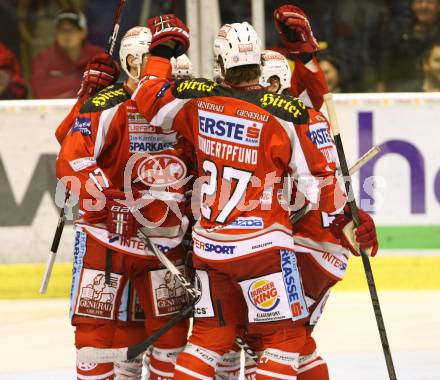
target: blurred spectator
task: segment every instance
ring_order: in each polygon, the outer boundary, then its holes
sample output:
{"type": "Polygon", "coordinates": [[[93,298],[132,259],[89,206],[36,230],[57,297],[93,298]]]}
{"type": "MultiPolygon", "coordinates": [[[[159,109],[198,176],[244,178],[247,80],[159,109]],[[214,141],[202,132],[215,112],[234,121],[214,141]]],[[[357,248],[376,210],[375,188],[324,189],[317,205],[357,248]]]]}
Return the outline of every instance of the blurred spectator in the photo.
{"type": "Polygon", "coordinates": [[[341,74],[341,65],[338,59],[331,55],[327,53],[318,53],[319,63],[323,71],[326,78],[329,89],[332,93],[339,93],[344,92],[343,85],[343,78],[341,74]]]}
{"type": "Polygon", "coordinates": [[[5,45],[0,42],[0,99],[22,99],[26,97],[27,91],[26,85],[21,75],[21,68],[15,56],[5,45]]]}
{"type": "MultiPolygon", "coordinates": [[[[381,37],[380,33],[386,20],[389,11],[385,0],[346,0],[324,1],[296,0],[291,2],[303,9],[308,16],[315,36],[320,43],[329,46],[332,51],[333,56],[338,58],[341,71],[344,75],[344,91],[357,92],[362,92],[376,87],[377,64],[380,55],[381,37]]],[[[267,18],[272,15],[273,8],[280,3],[286,3],[286,0],[274,0],[269,3],[269,7],[266,11],[266,23],[267,37],[273,39],[268,42],[272,44],[277,43],[270,31],[274,24],[267,18]]],[[[395,0],[401,5],[399,0],[395,0]]]]}
{"type": "Polygon", "coordinates": [[[440,40],[434,43],[425,53],[421,64],[423,76],[415,80],[404,83],[396,87],[396,91],[403,92],[440,92],[440,40]]]}
{"type": "Polygon", "coordinates": [[[38,54],[34,59],[32,68],[31,79],[31,84],[36,98],[71,98],[75,97],[81,85],[82,74],[88,61],[95,55],[104,49],[86,42],[87,30],[87,26],[85,16],[80,12],[73,10],[65,10],[60,13],[55,20],[56,28],[55,42],[52,46],[38,54]]]}
{"type": "Polygon", "coordinates": [[[433,44],[431,48],[426,52],[423,62],[423,68],[424,78],[422,86],[422,91],[427,92],[440,92],[440,41],[433,44]]]}
{"type": "MultiPolygon", "coordinates": [[[[398,17],[391,19],[388,33],[382,34],[385,40],[381,66],[381,80],[384,84],[387,91],[398,91],[403,87],[407,87],[410,82],[414,84],[421,80],[422,72],[421,64],[423,56],[426,51],[436,40],[440,40],[440,0],[412,0],[411,4],[412,18],[398,17]]],[[[411,91],[418,91],[414,87],[411,91]]]]}

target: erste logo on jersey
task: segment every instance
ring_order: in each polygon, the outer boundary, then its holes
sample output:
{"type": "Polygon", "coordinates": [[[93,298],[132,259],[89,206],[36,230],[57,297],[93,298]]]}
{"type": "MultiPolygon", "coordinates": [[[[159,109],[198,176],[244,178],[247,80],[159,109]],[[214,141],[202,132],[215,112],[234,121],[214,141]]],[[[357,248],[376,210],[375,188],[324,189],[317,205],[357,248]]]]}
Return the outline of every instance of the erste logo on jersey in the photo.
{"type": "Polygon", "coordinates": [[[153,187],[158,187],[171,186],[175,185],[185,178],[187,173],[187,169],[185,163],[177,157],[165,154],[157,154],[159,155],[150,156],[142,161],[137,170],[138,179],[148,186],[153,187]]]}
{"type": "Polygon", "coordinates": [[[199,133],[204,136],[235,143],[255,147],[259,146],[260,142],[260,137],[263,124],[258,122],[236,117],[229,116],[200,110],[198,110],[199,118],[199,133]]]}
{"type": "Polygon", "coordinates": [[[268,280],[262,279],[258,279],[250,284],[248,291],[248,296],[252,303],[257,309],[261,311],[268,312],[273,310],[277,307],[280,302],[280,299],[277,288],[274,282],[268,280]]]}
{"type": "Polygon", "coordinates": [[[320,149],[333,146],[333,142],[328,132],[328,127],[327,123],[323,122],[321,123],[317,123],[309,126],[309,131],[306,133],[314,145],[316,145],[320,149]]]}

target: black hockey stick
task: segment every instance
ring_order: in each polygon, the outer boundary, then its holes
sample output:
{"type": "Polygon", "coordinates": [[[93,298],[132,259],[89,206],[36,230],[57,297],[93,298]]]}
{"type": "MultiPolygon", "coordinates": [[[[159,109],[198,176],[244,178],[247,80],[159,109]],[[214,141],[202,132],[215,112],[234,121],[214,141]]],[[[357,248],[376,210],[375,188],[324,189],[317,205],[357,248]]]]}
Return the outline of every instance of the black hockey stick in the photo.
{"type": "Polygon", "coordinates": [[[171,319],[164,324],[160,329],[141,343],[129,347],[102,349],[104,348],[86,347],[82,348],[77,351],[77,360],[81,362],[86,362],[103,363],[130,360],[136,357],[143,352],[160,337],[176,324],[189,315],[193,309],[194,304],[197,302],[201,292],[195,288],[185,277],[175,265],[151,241],[142,229],[138,229],[138,236],[151,251],[155,254],[158,259],[178,280],[190,297],[190,302],[171,319]]]}
{"type": "MultiPolygon", "coordinates": [[[[161,336],[177,323],[189,315],[192,310],[194,305],[198,300],[200,293],[185,277],[173,263],[155,246],[141,229],[138,229],[138,236],[146,245],[149,249],[153,251],[159,260],[172,274],[176,276],[179,281],[188,293],[190,297],[190,303],[152,335],[142,342],[133,346],[114,349],[106,349],[90,347],[86,347],[82,348],[77,351],[77,360],[81,362],[86,362],[103,363],[130,360],[136,357],[143,352],[161,336]]],[[[238,346],[244,350],[247,355],[257,362],[258,357],[254,351],[246,344],[242,338],[236,336],[236,342],[238,346]]]]}
{"type": "Polygon", "coordinates": [[[61,208],[57,226],[54,236],[45,270],[39,292],[41,295],[46,293],[49,281],[52,271],[56,256],[63,231],[66,218],[65,213],[65,208],[66,208],[69,196],[69,192],[70,191],[66,190],[65,198],[63,207],[61,208]]]}
{"type": "Polygon", "coordinates": [[[138,238],[142,240],[146,245],[156,256],[163,265],[175,276],[186,291],[190,296],[192,300],[200,298],[200,291],[195,288],[191,283],[181,272],[168,258],[167,256],[158,249],[154,243],[153,244],[141,227],[138,231],[138,238]]]}
{"type": "MultiPolygon", "coordinates": [[[[339,126],[331,93],[324,95],[324,99],[329,117],[331,128],[335,142],[346,189],[349,204],[354,224],[357,228],[360,224],[358,209],[354,196],[353,189],[346,159],[340,134],[339,126]]],[[[397,380],[392,357],[382,313],[380,305],[374,278],[369,258],[362,248],[360,251],[372,303],[377,324],[390,380],[397,380]]]]}
{"type": "Polygon", "coordinates": [[[193,300],[181,310],[173,318],[168,321],[158,330],[152,335],[140,343],[129,347],[104,349],[91,347],[84,347],[78,350],[77,351],[77,361],[82,362],[104,363],[124,361],[133,359],[142,353],[160,337],[168,331],[172,327],[191,313],[196,299],[193,300]]]}
{"type": "Polygon", "coordinates": [[[106,49],[106,50],[111,56],[113,53],[114,49],[118,35],[121,21],[123,12],[125,6],[126,0],[119,0],[118,6],[117,6],[113,23],[112,33],[109,37],[108,43],[106,49]]]}
{"type": "MultiPolygon", "coordinates": [[[[64,227],[65,221],[65,210],[67,199],[70,197],[67,189],[64,205],[60,211],[58,222],[54,237],[49,255],[39,292],[42,294],[46,293],[58,249],[59,244],[64,227]]],[[[118,35],[123,11],[125,6],[126,0],[119,0],[119,2],[116,10],[111,34],[110,34],[106,49],[109,54],[112,55],[118,35]]]]}

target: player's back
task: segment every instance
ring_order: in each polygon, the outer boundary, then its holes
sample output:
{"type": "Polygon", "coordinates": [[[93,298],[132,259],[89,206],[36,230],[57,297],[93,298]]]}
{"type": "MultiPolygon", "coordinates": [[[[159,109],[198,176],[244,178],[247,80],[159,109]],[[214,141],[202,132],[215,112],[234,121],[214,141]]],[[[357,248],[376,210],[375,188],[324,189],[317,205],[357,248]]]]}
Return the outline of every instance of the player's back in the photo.
{"type": "Polygon", "coordinates": [[[215,260],[233,259],[245,255],[260,252],[278,247],[292,248],[291,227],[288,212],[276,201],[282,190],[284,179],[289,172],[298,177],[334,175],[334,166],[330,168],[310,136],[309,122],[314,116],[298,99],[274,94],[258,89],[236,90],[218,85],[202,78],[177,82],[172,91],[175,98],[188,100],[177,114],[173,126],[195,146],[200,176],[202,180],[200,205],[201,217],[194,231],[195,251],[208,259],[215,260]],[[218,242],[234,242],[227,245],[218,242]]]}

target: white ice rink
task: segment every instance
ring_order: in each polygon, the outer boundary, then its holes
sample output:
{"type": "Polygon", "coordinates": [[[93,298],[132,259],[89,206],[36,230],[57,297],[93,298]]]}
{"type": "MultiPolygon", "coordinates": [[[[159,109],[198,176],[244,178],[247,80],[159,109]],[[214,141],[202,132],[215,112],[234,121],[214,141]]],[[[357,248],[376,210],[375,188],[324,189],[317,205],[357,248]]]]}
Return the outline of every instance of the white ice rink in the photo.
{"type": "MultiPolygon", "coordinates": [[[[74,379],[74,362],[73,331],[69,324],[67,314],[68,304],[67,300],[34,300],[32,301],[0,301],[0,380],[51,380],[74,379]]],[[[332,380],[387,380],[387,374],[375,321],[368,293],[364,292],[335,292],[330,299],[316,332],[316,337],[320,347],[320,352],[328,362],[332,380]]],[[[416,292],[381,292],[380,297],[386,325],[393,353],[398,380],[440,380],[440,291],[418,291],[416,292]]]]}

